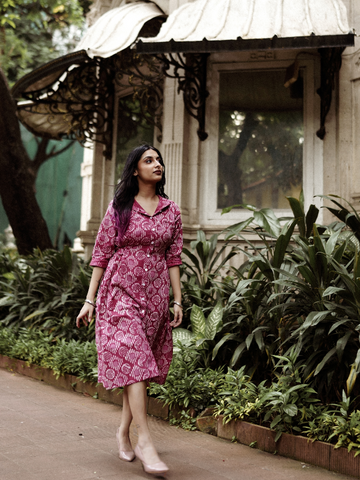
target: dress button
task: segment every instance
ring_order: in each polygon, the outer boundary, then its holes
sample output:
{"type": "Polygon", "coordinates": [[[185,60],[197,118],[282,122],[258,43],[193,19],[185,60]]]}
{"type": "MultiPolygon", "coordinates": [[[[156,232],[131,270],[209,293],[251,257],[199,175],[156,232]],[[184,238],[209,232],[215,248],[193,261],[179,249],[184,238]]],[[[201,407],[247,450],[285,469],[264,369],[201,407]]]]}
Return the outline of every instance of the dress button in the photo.
{"type": "Polygon", "coordinates": [[[155,228],[152,228],[152,231],[155,231],[155,228]]]}
{"type": "Polygon", "coordinates": [[[154,241],[151,241],[151,244],[154,244],[154,241]]]}
{"type": "Polygon", "coordinates": [[[145,268],[145,272],[149,271],[147,270],[149,269],[145,268]]]}
{"type": "Polygon", "coordinates": [[[148,259],[150,256],[150,254],[147,254],[148,259]]]}

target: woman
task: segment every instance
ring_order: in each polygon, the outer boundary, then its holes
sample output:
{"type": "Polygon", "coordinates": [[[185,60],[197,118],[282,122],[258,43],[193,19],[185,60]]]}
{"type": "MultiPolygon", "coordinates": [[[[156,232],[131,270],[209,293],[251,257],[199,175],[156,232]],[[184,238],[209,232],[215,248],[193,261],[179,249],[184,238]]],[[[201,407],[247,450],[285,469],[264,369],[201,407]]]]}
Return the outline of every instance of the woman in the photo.
{"type": "Polygon", "coordinates": [[[146,402],[146,390],[148,381],[164,384],[172,358],[172,342],[171,327],[180,326],[182,319],[182,311],[179,264],[182,247],[182,227],[179,207],[164,194],[165,177],[163,161],[160,152],[150,145],[143,145],[134,149],[129,155],[113,200],[110,204],[99,229],[90,265],[94,267],[86,300],[76,320],[77,328],[82,320],[86,326],[93,316],[95,294],[101,281],[96,303],[96,341],[98,352],[98,381],[107,389],[123,387],[123,410],[120,427],[116,434],[120,459],[131,462],[136,456],[141,460],[145,472],[157,475],[168,471],[166,464],[160,460],[152,440],[147,423],[146,402]],[[138,443],[133,452],[128,430],[133,420],[138,432],[138,443]],[[170,323],[169,308],[169,291],[170,283],[174,294],[174,319],[170,323]]]}

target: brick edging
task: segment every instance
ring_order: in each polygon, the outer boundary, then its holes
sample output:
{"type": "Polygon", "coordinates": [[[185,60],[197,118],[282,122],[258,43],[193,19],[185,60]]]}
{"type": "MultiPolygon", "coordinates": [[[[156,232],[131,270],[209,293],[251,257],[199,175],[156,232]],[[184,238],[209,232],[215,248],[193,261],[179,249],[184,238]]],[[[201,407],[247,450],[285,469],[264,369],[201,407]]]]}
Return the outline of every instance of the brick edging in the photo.
{"type": "Polygon", "coordinates": [[[312,441],[305,437],[283,433],[280,439],[275,444],[275,438],[276,432],[272,431],[268,428],[242,421],[233,420],[224,425],[222,415],[217,418],[217,436],[226,439],[231,440],[235,438],[240,443],[247,445],[256,442],[255,447],[266,452],[273,453],[289,458],[320,467],[346,475],[350,475],[355,477],[360,478],[360,456],[354,457],[354,451],[348,452],[346,448],[342,447],[337,449],[331,444],[319,441],[312,441]]]}
{"type": "MultiPolygon", "coordinates": [[[[223,425],[223,417],[220,416],[216,419],[210,415],[202,417],[203,423],[198,420],[197,424],[203,432],[214,434],[221,438],[229,440],[235,439],[240,443],[247,445],[256,442],[256,448],[271,453],[276,453],[282,456],[324,468],[335,472],[360,478],[360,455],[354,458],[354,452],[348,452],[346,448],[334,449],[333,445],[318,441],[313,442],[305,437],[283,433],[279,441],[275,443],[275,432],[268,428],[242,421],[233,420],[223,425]]],[[[35,365],[29,365],[24,361],[0,355],[0,368],[4,368],[44,382],[51,385],[80,393],[122,406],[122,393],[120,389],[106,390],[103,386],[84,382],[75,376],[66,374],[57,378],[52,370],[35,365]]],[[[160,400],[148,396],[148,414],[165,419],[169,417],[169,407],[160,400]]]]}

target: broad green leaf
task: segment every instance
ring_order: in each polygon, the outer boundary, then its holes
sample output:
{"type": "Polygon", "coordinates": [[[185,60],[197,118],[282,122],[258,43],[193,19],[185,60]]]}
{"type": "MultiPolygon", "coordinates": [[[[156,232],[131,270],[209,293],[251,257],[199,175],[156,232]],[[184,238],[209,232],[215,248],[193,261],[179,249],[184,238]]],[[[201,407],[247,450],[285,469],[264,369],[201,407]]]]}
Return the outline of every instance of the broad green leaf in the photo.
{"type": "Polygon", "coordinates": [[[0,299],[0,306],[9,306],[13,305],[14,301],[14,299],[13,295],[8,295],[0,299]]]}
{"type": "Polygon", "coordinates": [[[274,268],[280,268],[283,262],[284,257],[294,229],[297,222],[295,219],[290,225],[287,230],[285,234],[281,234],[278,238],[276,242],[272,264],[274,268]]]}
{"type": "Polygon", "coordinates": [[[325,251],[327,255],[329,255],[333,254],[335,248],[339,237],[340,231],[337,232],[333,233],[332,233],[327,241],[325,245],[325,251]]]}
{"type": "Polygon", "coordinates": [[[177,327],[179,328],[172,329],[172,338],[174,343],[178,341],[182,343],[186,343],[193,339],[194,335],[192,332],[186,329],[177,327]]]}
{"type": "Polygon", "coordinates": [[[23,321],[26,321],[37,316],[39,316],[49,311],[47,310],[49,309],[46,309],[42,310],[37,310],[23,319],[23,321]]]}
{"type": "Polygon", "coordinates": [[[262,228],[267,232],[274,236],[278,236],[281,230],[281,226],[279,221],[274,212],[274,211],[268,208],[264,208],[254,212],[254,221],[262,228]]]}
{"type": "Polygon", "coordinates": [[[301,328],[304,330],[305,329],[311,326],[311,327],[315,326],[321,321],[328,316],[329,316],[330,312],[328,311],[324,311],[320,312],[312,311],[307,317],[304,323],[301,328]]]}
{"type": "Polygon", "coordinates": [[[221,346],[229,340],[232,340],[236,338],[238,336],[235,334],[230,334],[226,333],[222,338],[215,346],[212,353],[212,360],[214,360],[221,346]]]}
{"type": "Polygon", "coordinates": [[[279,423],[282,421],[282,417],[281,415],[277,415],[271,423],[270,426],[271,430],[272,429],[279,423]]]}
{"type": "Polygon", "coordinates": [[[261,327],[253,331],[255,338],[255,340],[257,344],[260,351],[263,351],[265,347],[263,336],[263,330],[266,328],[261,327]]]}
{"type": "Polygon", "coordinates": [[[305,215],[303,207],[298,199],[297,199],[293,197],[286,197],[289,202],[290,206],[292,210],[297,223],[298,223],[299,227],[299,231],[301,236],[305,237],[305,220],[304,222],[305,215]]]}
{"type": "Polygon", "coordinates": [[[236,364],[238,360],[241,356],[243,352],[246,347],[246,343],[244,342],[242,342],[235,350],[232,357],[230,361],[230,366],[231,368],[236,364]]]}
{"type": "Polygon", "coordinates": [[[336,352],[336,347],[333,347],[325,356],[323,359],[317,366],[314,373],[315,376],[318,375],[327,362],[336,352]]]}
{"type": "Polygon", "coordinates": [[[341,361],[344,350],[347,344],[349,339],[353,334],[352,330],[349,330],[344,336],[339,339],[338,340],[336,344],[336,350],[339,362],[341,361]]]}
{"type": "Polygon", "coordinates": [[[249,350],[250,347],[254,337],[254,334],[252,333],[250,334],[246,337],[245,342],[247,350],[249,350]]]}
{"type": "Polygon", "coordinates": [[[294,404],[288,404],[283,407],[284,412],[288,414],[289,416],[293,416],[297,415],[298,411],[298,409],[296,405],[294,404]]]}
{"type": "Polygon", "coordinates": [[[323,297],[332,295],[336,294],[340,292],[345,292],[345,288],[333,287],[332,286],[327,288],[326,289],[323,293],[323,297]]]}
{"type": "MultiPolygon", "coordinates": [[[[315,288],[317,285],[317,283],[315,275],[314,275],[312,270],[306,266],[298,265],[298,269],[303,278],[313,287],[315,288]]],[[[315,268],[316,270],[316,266],[315,264],[315,268]]]]}
{"type": "Polygon", "coordinates": [[[245,280],[240,280],[236,288],[236,294],[241,295],[243,295],[247,289],[248,286],[254,283],[257,283],[261,281],[262,280],[256,279],[247,279],[245,280]]]}
{"type": "Polygon", "coordinates": [[[229,240],[233,236],[238,234],[246,228],[253,221],[253,217],[251,217],[246,220],[242,222],[232,225],[223,231],[224,234],[225,232],[225,241],[229,240]]]}
{"type": "Polygon", "coordinates": [[[332,325],[328,333],[330,334],[340,326],[347,323],[351,323],[351,320],[347,318],[348,319],[343,319],[339,321],[332,325]]]}
{"type": "Polygon", "coordinates": [[[217,304],[211,312],[206,321],[205,332],[205,338],[212,340],[214,339],[217,332],[221,327],[222,323],[223,312],[223,308],[221,302],[218,302],[217,304]]]}
{"type": "Polygon", "coordinates": [[[200,266],[198,258],[191,252],[186,248],[184,247],[182,251],[186,256],[188,256],[194,265],[198,270],[200,270],[200,266]]]}
{"type": "Polygon", "coordinates": [[[201,308],[196,305],[193,305],[191,312],[190,318],[192,327],[193,334],[196,336],[201,335],[199,336],[204,336],[205,334],[206,323],[204,314],[201,308]]]}
{"type": "Polygon", "coordinates": [[[252,205],[246,204],[237,204],[235,205],[223,208],[221,214],[225,214],[230,212],[233,208],[238,208],[247,209],[252,211],[256,211],[256,207],[252,205]]]}
{"type": "Polygon", "coordinates": [[[308,211],[306,215],[306,238],[309,238],[312,234],[314,225],[318,217],[319,213],[319,209],[313,204],[311,204],[308,211]]]}
{"type": "Polygon", "coordinates": [[[15,276],[13,272],[7,272],[2,274],[3,277],[10,281],[15,279],[15,276]]]}

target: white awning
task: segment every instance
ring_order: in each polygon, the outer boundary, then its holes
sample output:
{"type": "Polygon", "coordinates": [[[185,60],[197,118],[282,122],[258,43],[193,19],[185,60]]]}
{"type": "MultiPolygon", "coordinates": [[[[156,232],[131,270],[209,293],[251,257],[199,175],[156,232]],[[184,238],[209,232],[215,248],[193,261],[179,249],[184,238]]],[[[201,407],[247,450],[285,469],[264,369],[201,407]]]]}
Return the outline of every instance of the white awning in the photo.
{"type": "MultiPolygon", "coordinates": [[[[208,51],[214,46],[214,50],[236,49],[236,45],[230,41],[245,41],[265,39],[278,39],[279,48],[286,46],[289,42],[279,42],[279,39],[295,39],[319,37],[325,41],[315,40],[305,42],[304,46],[325,46],[327,42],[331,46],[338,41],[341,45],[348,44],[353,34],[350,29],[346,8],[342,0],[198,0],[185,4],[173,12],[162,26],[156,38],[140,38],[137,43],[137,50],[145,52],[156,51],[201,51],[201,45],[207,45],[208,51]],[[229,42],[224,44],[222,49],[220,42],[229,42]]],[[[262,44],[255,41],[254,46],[262,44]]],[[[296,42],[292,48],[296,48],[296,42]]]]}
{"type": "MultiPolygon", "coordinates": [[[[155,35],[159,32],[161,18],[165,16],[164,12],[155,4],[147,1],[138,2],[124,5],[110,10],[99,18],[89,29],[74,51],[57,59],[50,61],[21,78],[12,88],[12,93],[15,98],[28,98],[26,102],[18,103],[17,113],[20,121],[33,133],[46,137],[58,139],[74,132],[74,112],[79,115],[84,107],[84,117],[88,119],[86,110],[89,106],[83,107],[84,99],[74,88],[75,83],[81,80],[76,78],[77,72],[83,72],[82,67],[97,60],[93,57],[109,58],[126,49],[132,45],[145,25],[147,29],[147,34],[155,35]],[[154,24],[149,21],[160,18],[160,20],[154,24]],[[64,93],[67,87],[68,91],[64,93]]],[[[86,75],[97,75],[96,68],[92,71],[88,69],[83,81],[90,82],[92,86],[97,79],[89,79],[86,75]]],[[[85,85],[83,94],[89,88],[85,85]]]]}
{"type": "Polygon", "coordinates": [[[12,92],[15,97],[19,97],[22,93],[41,89],[51,84],[58,78],[61,73],[66,71],[70,65],[80,64],[88,58],[98,57],[107,58],[124,50],[134,43],[144,25],[149,21],[157,17],[164,17],[164,13],[153,3],[141,1],[125,5],[110,10],[99,18],[89,29],[74,51],[55,60],[50,61],[21,78],[13,87],[12,92]]]}
{"type": "Polygon", "coordinates": [[[123,50],[133,44],[144,24],[155,17],[164,16],[164,13],[153,3],[138,2],[129,4],[116,8],[110,10],[99,18],[89,29],[83,38],[77,46],[76,51],[85,50],[90,57],[99,56],[103,58],[107,58],[123,50]]]}

